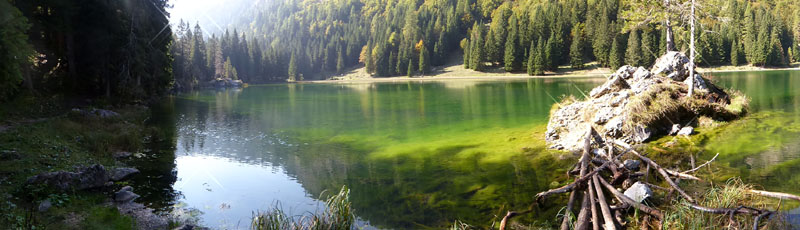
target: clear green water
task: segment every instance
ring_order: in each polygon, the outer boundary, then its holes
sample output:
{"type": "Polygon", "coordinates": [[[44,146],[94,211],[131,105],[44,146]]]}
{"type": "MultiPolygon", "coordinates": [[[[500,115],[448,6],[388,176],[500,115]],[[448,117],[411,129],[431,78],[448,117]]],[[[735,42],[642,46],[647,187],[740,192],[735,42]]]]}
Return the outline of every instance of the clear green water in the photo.
{"type": "MultiPolygon", "coordinates": [[[[251,211],[280,206],[290,214],[301,215],[319,209],[318,196],[346,185],[351,189],[351,197],[360,225],[381,228],[441,228],[458,219],[470,224],[488,226],[510,210],[526,210],[536,192],[562,185],[571,155],[547,150],[542,139],[551,106],[562,94],[579,96],[604,81],[596,79],[534,79],[518,81],[464,81],[340,84],[296,84],[253,86],[241,90],[199,91],[171,98],[154,116],[166,131],[158,162],[145,163],[157,173],[139,183],[151,183],[143,199],[163,207],[174,205],[196,209],[203,225],[220,228],[248,228],[251,211]]],[[[752,98],[753,118],[724,125],[725,131],[707,135],[701,140],[707,152],[720,152],[725,175],[741,175],[748,180],[763,181],[764,186],[790,192],[799,190],[800,148],[800,115],[796,105],[800,105],[800,72],[773,71],[769,72],[715,74],[715,80],[724,86],[742,90],[752,98]]],[[[556,221],[559,200],[551,200],[526,217],[528,221],[546,225],[556,221]]]]}

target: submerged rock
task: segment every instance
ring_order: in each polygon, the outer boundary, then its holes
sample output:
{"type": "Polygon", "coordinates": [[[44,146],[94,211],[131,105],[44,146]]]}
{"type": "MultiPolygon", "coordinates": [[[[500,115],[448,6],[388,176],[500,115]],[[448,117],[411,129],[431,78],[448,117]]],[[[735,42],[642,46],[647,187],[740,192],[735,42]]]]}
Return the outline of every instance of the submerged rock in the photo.
{"type": "Polygon", "coordinates": [[[133,193],[133,188],[130,186],[125,186],[115,193],[114,197],[114,201],[121,203],[134,202],[132,201],[140,197],[138,194],[133,193]]]}
{"type": "Polygon", "coordinates": [[[134,174],[141,172],[137,169],[133,168],[128,168],[122,167],[124,168],[115,168],[108,171],[110,181],[120,181],[134,174]]]}
{"type": "Polygon", "coordinates": [[[629,188],[624,192],[624,195],[630,198],[635,201],[640,203],[646,199],[654,195],[651,189],[646,185],[640,182],[636,182],[629,188]]]}
{"type": "Polygon", "coordinates": [[[28,184],[41,184],[59,189],[63,191],[77,190],[81,190],[102,187],[110,179],[106,170],[102,165],[96,164],[89,167],[81,168],[76,172],[68,172],[62,171],[41,173],[41,174],[30,177],[27,181],[28,184]]]}

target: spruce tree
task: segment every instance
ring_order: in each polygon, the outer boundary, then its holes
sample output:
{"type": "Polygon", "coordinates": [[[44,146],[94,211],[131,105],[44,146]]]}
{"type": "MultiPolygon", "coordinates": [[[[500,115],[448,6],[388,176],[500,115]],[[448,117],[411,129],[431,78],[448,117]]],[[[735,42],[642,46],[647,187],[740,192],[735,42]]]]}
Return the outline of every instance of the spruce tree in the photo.
{"type": "Polygon", "coordinates": [[[570,64],[573,69],[583,69],[584,64],[583,61],[583,47],[585,46],[583,42],[582,29],[582,24],[578,24],[573,26],[572,33],[572,42],[570,46],[570,64]]]}
{"type": "Polygon", "coordinates": [[[612,70],[616,70],[622,66],[623,64],[623,53],[621,48],[619,44],[619,40],[617,39],[621,36],[616,36],[612,41],[610,52],[608,60],[609,60],[609,65],[612,70]]]}
{"type": "Polygon", "coordinates": [[[296,55],[293,52],[292,55],[290,59],[288,70],[288,80],[292,82],[295,81],[296,81],[298,72],[297,61],[296,55]]]}
{"type": "Polygon", "coordinates": [[[546,55],[545,50],[546,48],[543,41],[545,39],[539,39],[535,53],[533,67],[533,75],[544,75],[544,72],[546,68],[546,61],[545,59],[546,55]]]}
{"type": "Polygon", "coordinates": [[[531,45],[529,47],[527,65],[527,73],[532,76],[536,74],[535,67],[535,56],[537,56],[538,52],[536,49],[537,47],[534,42],[535,41],[531,41],[531,45]]]}
{"type": "Polygon", "coordinates": [[[429,73],[431,68],[430,61],[430,57],[429,53],[425,47],[424,47],[420,50],[419,65],[419,69],[420,73],[424,75],[429,73]]]}
{"type": "Polygon", "coordinates": [[[544,52],[543,58],[544,62],[544,66],[543,70],[556,71],[558,66],[557,67],[557,63],[556,59],[560,57],[556,54],[557,51],[555,39],[555,34],[551,34],[547,40],[545,44],[544,50],[541,52],[544,52]]]}
{"type": "Polygon", "coordinates": [[[731,64],[731,65],[736,66],[742,65],[741,64],[741,53],[740,46],[737,40],[733,40],[731,45],[731,49],[730,53],[731,57],[730,56],[731,64]]]}
{"type": "Polygon", "coordinates": [[[474,44],[471,45],[472,49],[470,57],[471,58],[470,67],[476,71],[480,71],[484,70],[485,52],[484,48],[485,44],[483,37],[483,26],[476,23],[473,30],[474,36],[474,44]]]}
{"type": "Polygon", "coordinates": [[[337,53],[337,61],[336,70],[338,74],[343,73],[345,67],[343,54],[341,49],[338,49],[337,53]]]}
{"type": "Polygon", "coordinates": [[[415,68],[413,61],[409,61],[408,63],[407,72],[406,70],[407,76],[408,77],[413,77],[413,74],[415,69],[414,66],[415,68]]]}
{"type": "Polygon", "coordinates": [[[470,45],[470,40],[467,38],[463,38],[460,43],[460,47],[462,48],[463,54],[463,62],[464,68],[469,69],[469,64],[471,60],[470,55],[470,50],[471,52],[470,45]]]}
{"type": "MultiPolygon", "coordinates": [[[[517,30],[512,28],[512,30],[508,32],[508,37],[506,40],[504,56],[504,68],[506,72],[511,72],[515,71],[519,69],[519,62],[517,57],[518,53],[517,51],[518,35],[517,30]]],[[[516,17],[512,17],[512,22],[516,23],[516,17]]]]}
{"type": "Polygon", "coordinates": [[[649,67],[653,65],[657,56],[661,56],[657,53],[659,45],[655,42],[657,42],[651,28],[646,28],[642,31],[641,40],[641,52],[642,50],[640,64],[646,67],[649,67]]]}
{"type": "Polygon", "coordinates": [[[625,61],[628,65],[637,66],[642,66],[641,60],[641,56],[643,55],[639,41],[638,31],[632,30],[628,39],[627,48],[625,55],[625,61]]]}

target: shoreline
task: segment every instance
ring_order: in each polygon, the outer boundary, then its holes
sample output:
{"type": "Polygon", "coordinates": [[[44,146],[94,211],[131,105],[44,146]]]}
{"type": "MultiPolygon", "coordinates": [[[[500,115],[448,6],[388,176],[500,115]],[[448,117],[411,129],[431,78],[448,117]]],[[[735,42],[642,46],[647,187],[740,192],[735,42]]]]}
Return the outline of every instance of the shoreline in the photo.
{"type": "MultiPolygon", "coordinates": [[[[352,70],[348,73],[338,77],[334,77],[324,80],[312,80],[298,81],[295,83],[309,83],[313,84],[328,83],[381,83],[421,81],[467,81],[517,80],[538,79],[571,78],[595,78],[604,77],[613,73],[610,68],[598,68],[576,71],[572,71],[567,68],[562,68],[568,71],[562,72],[551,72],[545,75],[533,76],[522,73],[504,73],[479,72],[465,69],[460,65],[449,66],[438,69],[435,74],[425,76],[413,77],[402,76],[388,77],[378,77],[366,76],[363,67],[352,70]]],[[[697,72],[704,73],[750,72],[775,71],[785,71],[800,70],[800,63],[792,63],[790,67],[782,68],[770,68],[750,66],[729,66],[703,67],[697,68],[697,72]]]]}

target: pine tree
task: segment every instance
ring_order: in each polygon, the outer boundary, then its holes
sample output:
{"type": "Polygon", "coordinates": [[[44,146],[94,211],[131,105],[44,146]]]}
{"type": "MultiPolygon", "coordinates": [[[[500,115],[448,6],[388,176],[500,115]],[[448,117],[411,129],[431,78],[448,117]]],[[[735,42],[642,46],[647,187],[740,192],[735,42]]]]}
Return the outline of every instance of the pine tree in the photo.
{"type": "Polygon", "coordinates": [[[544,75],[544,71],[547,67],[545,57],[546,59],[546,54],[545,50],[546,48],[543,42],[541,42],[545,39],[540,39],[537,45],[535,54],[534,58],[533,71],[533,75],[544,75]]]}
{"type": "Polygon", "coordinates": [[[431,68],[430,61],[430,57],[429,53],[425,47],[424,47],[420,50],[419,65],[419,69],[420,73],[424,75],[429,73],[431,68]]]}
{"type": "Polygon", "coordinates": [[[468,69],[470,68],[469,64],[471,60],[470,53],[471,49],[470,44],[470,40],[466,38],[465,38],[461,40],[460,45],[463,51],[463,60],[464,68],[468,69]]]}
{"type": "Polygon", "coordinates": [[[656,40],[651,28],[646,28],[642,31],[641,40],[641,52],[642,50],[640,64],[646,67],[649,67],[653,65],[657,56],[661,56],[657,52],[659,45],[656,40]]]}
{"type": "Polygon", "coordinates": [[[730,53],[731,57],[730,56],[731,64],[731,65],[736,66],[738,66],[742,64],[740,59],[742,55],[741,54],[740,46],[737,40],[733,40],[731,45],[731,49],[730,53]]]}
{"type": "Polygon", "coordinates": [[[642,66],[641,59],[642,54],[641,49],[640,42],[637,30],[632,30],[628,39],[627,48],[625,55],[625,61],[628,65],[637,66],[642,66]]]}
{"type": "Polygon", "coordinates": [[[515,26],[514,25],[516,22],[516,17],[512,16],[511,20],[512,30],[508,32],[508,37],[506,40],[504,56],[505,72],[512,72],[518,70],[520,63],[517,57],[519,55],[517,51],[518,38],[518,34],[515,26]]]}
{"type": "Polygon", "coordinates": [[[482,71],[484,68],[485,55],[486,55],[484,50],[485,44],[483,37],[483,26],[477,23],[476,23],[473,30],[473,34],[474,38],[473,39],[474,43],[470,45],[472,49],[470,57],[471,58],[470,63],[471,68],[477,71],[482,71]]]}
{"type": "Polygon", "coordinates": [[[536,56],[538,56],[538,52],[537,47],[534,42],[535,41],[531,41],[531,45],[529,47],[527,65],[527,73],[532,76],[536,74],[535,64],[536,56]]]}
{"type": "Polygon", "coordinates": [[[618,38],[621,36],[616,36],[613,40],[611,46],[610,52],[608,60],[609,60],[609,65],[612,70],[615,70],[619,68],[623,65],[623,59],[624,59],[622,50],[619,44],[618,38]]]}
{"type": "Polygon", "coordinates": [[[292,82],[296,81],[298,74],[297,59],[295,54],[293,52],[289,63],[288,72],[288,79],[291,83],[292,82]]]}
{"type": "Polygon", "coordinates": [[[343,54],[341,49],[338,49],[337,53],[337,62],[336,69],[337,73],[343,73],[345,67],[343,54]]]}
{"type": "Polygon", "coordinates": [[[572,43],[570,46],[570,64],[573,69],[583,69],[584,64],[583,61],[584,52],[583,49],[585,45],[584,43],[582,34],[583,28],[582,24],[578,24],[573,26],[572,33],[572,43]]]}

